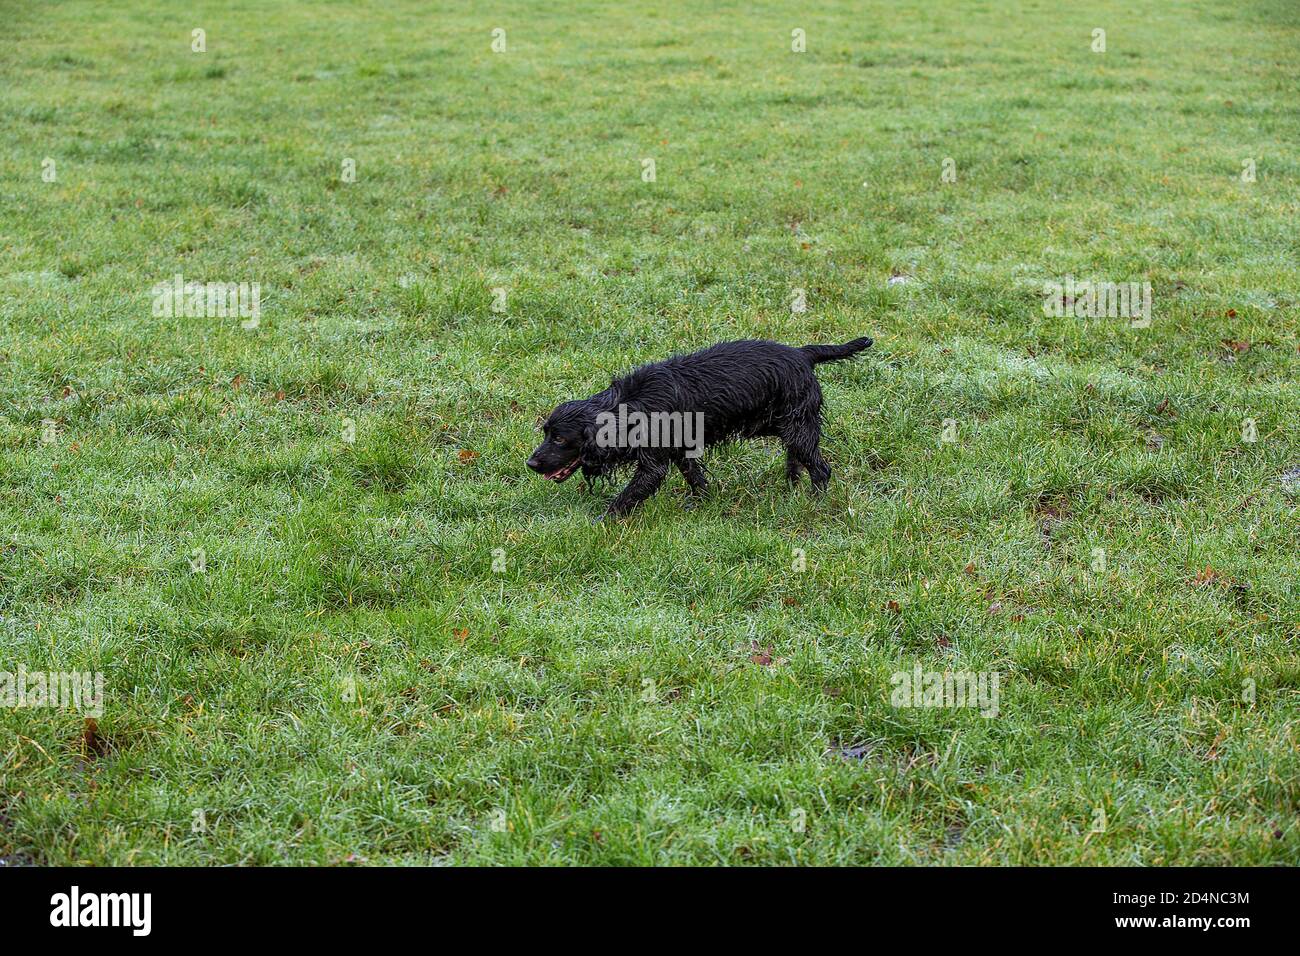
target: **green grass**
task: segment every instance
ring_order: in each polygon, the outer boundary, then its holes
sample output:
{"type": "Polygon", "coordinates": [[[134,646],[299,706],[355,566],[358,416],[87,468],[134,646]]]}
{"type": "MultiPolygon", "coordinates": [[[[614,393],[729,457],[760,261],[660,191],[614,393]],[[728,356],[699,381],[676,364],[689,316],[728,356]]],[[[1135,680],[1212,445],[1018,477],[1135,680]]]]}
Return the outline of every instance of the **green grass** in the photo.
{"type": "Polygon", "coordinates": [[[0,38],[0,670],[101,670],[107,686],[98,747],[86,747],[80,714],[54,709],[0,709],[0,859],[41,863],[994,863],[1293,864],[1300,860],[1300,501],[1279,476],[1300,464],[1299,14],[1290,2],[1029,2],[762,4],[487,4],[434,13],[426,4],[229,3],[211,11],[134,1],[10,7],[0,38]],[[602,499],[525,473],[537,415],[638,363],[733,337],[836,343],[866,333],[878,344],[856,364],[822,366],[833,489],[823,501],[785,490],[779,449],[759,442],[711,453],[712,499],[688,513],[679,476],[631,520],[593,526],[602,499]],[[1042,284],[1068,275],[1153,285],[1153,326],[1043,315],[1042,284]],[[1000,673],[1000,712],[890,706],[890,674],[915,666],[1000,673]],[[255,330],[232,318],[154,318],[149,289],[179,272],[189,280],[261,283],[263,314],[255,330]],[[791,53],[791,29],[807,30],[807,53],[791,53]],[[507,52],[491,52],[492,28],[507,29],[507,52]]]}

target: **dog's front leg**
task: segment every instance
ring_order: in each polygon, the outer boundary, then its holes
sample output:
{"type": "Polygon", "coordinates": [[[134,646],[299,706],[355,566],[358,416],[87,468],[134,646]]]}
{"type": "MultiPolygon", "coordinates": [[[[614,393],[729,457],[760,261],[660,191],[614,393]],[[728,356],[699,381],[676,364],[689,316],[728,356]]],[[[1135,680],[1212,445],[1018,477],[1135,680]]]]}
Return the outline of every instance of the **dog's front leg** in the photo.
{"type": "Polygon", "coordinates": [[[664,461],[650,460],[642,460],[638,466],[632,478],[627,485],[613,500],[608,507],[605,516],[619,517],[625,515],[655,493],[667,475],[668,463],[664,461]]]}
{"type": "Polygon", "coordinates": [[[702,498],[707,492],[708,483],[705,471],[697,459],[683,458],[677,460],[677,466],[687,483],[692,501],[688,502],[685,507],[689,509],[695,506],[694,499],[702,498]]]}

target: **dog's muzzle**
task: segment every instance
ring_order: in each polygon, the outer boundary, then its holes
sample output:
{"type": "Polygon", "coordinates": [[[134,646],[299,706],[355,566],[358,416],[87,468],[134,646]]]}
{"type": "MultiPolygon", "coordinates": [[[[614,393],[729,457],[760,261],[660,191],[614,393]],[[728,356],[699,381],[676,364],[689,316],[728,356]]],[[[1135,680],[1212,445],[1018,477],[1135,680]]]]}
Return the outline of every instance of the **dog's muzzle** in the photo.
{"type": "Polygon", "coordinates": [[[571,476],[582,463],[581,455],[572,461],[548,472],[544,471],[544,467],[535,457],[529,459],[526,463],[527,467],[542,474],[548,480],[552,480],[561,483],[571,476]]]}

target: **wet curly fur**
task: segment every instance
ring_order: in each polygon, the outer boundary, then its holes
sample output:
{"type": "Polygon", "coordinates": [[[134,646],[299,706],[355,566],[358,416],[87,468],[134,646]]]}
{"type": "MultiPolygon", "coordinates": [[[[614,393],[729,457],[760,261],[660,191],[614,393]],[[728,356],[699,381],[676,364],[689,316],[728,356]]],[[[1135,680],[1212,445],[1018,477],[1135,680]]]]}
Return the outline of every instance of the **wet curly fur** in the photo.
{"type": "Polygon", "coordinates": [[[602,413],[614,414],[621,404],[630,412],[701,413],[704,446],[748,438],[777,437],[785,447],[787,478],[794,484],[806,470],[814,492],[824,491],[832,474],[819,449],[822,396],[814,368],[818,363],[848,359],[872,345],[872,338],[862,337],[842,345],[810,345],[799,348],[764,340],[747,340],[721,343],[697,352],[646,365],[612,381],[610,387],[591,397],[558,405],[542,426],[546,438],[527,461],[528,467],[557,483],[568,479],[579,467],[589,483],[615,476],[624,468],[635,468],[631,480],[611,501],[605,515],[624,515],[655,493],[673,466],[680,470],[693,496],[703,495],[708,482],[698,458],[688,456],[684,447],[639,447],[597,441],[602,413]]]}

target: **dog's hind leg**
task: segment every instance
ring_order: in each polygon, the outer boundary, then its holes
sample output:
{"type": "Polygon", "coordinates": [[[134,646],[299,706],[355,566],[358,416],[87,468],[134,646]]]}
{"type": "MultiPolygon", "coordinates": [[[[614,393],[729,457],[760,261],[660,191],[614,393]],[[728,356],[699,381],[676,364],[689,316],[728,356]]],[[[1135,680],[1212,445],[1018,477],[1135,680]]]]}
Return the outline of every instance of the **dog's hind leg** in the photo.
{"type": "Polygon", "coordinates": [[[681,458],[676,461],[677,467],[688,484],[690,494],[694,497],[701,497],[707,492],[707,480],[705,472],[697,459],[681,458]]]}
{"type": "Polygon", "coordinates": [[[808,455],[806,466],[808,470],[813,491],[818,494],[822,493],[827,489],[831,475],[831,469],[821,455],[817,445],[813,444],[808,455]]]}
{"type": "Polygon", "coordinates": [[[821,455],[818,446],[818,436],[815,432],[811,438],[800,438],[799,444],[791,446],[792,453],[807,470],[810,478],[813,492],[819,494],[826,490],[831,476],[831,469],[821,455]]]}
{"type": "Polygon", "coordinates": [[[795,456],[791,450],[787,449],[786,454],[786,477],[791,486],[796,486],[799,482],[799,480],[804,471],[804,467],[795,456]]]}
{"type": "Polygon", "coordinates": [[[655,460],[647,461],[643,460],[638,466],[631,480],[611,502],[604,515],[619,517],[627,514],[656,492],[668,473],[668,462],[655,460]]]}
{"type": "Polygon", "coordinates": [[[781,439],[787,450],[787,476],[791,475],[792,463],[807,469],[814,493],[824,492],[831,476],[831,469],[819,452],[821,394],[817,395],[794,411],[786,420],[781,429],[781,439]]]}

